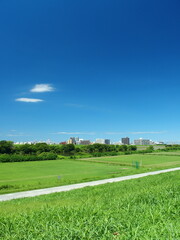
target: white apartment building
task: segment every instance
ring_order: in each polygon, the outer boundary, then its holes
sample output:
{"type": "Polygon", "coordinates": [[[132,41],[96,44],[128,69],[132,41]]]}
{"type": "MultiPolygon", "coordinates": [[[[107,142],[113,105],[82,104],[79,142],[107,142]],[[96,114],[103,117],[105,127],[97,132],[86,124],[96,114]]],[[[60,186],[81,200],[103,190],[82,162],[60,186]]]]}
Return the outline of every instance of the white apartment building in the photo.
{"type": "Polygon", "coordinates": [[[150,145],[151,143],[152,142],[148,139],[144,139],[140,138],[141,139],[134,140],[134,144],[137,145],[150,145]]]}

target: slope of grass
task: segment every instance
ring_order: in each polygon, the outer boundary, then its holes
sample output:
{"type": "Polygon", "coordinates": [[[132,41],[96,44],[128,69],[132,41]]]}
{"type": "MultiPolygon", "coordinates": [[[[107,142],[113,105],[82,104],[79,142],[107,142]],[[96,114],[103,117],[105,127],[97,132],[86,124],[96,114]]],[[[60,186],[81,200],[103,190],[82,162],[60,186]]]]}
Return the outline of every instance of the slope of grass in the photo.
{"type": "Polygon", "coordinates": [[[164,151],[160,152],[154,152],[150,154],[153,155],[158,155],[171,156],[180,156],[180,151],[176,150],[177,151],[170,151],[164,152],[166,151],[162,152],[164,151]]]}
{"type": "Polygon", "coordinates": [[[80,161],[98,162],[101,163],[117,164],[126,166],[132,166],[132,162],[134,162],[138,161],[141,165],[143,167],[151,167],[156,170],[157,166],[155,165],[159,165],[159,167],[163,168],[167,166],[172,167],[178,165],[176,166],[180,166],[180,157],[176,156],[169,156],[150,154],[133,154],[131,155],[125,155],[109,157],[94,158],[84,159],[80,159],[80,161]]]}
{"type": "Polygon", "coordinates": [[[50,161],[24,162],[8,163],[0,163],[0,193],[4,193],[34,189],[56,186],[65,185],[75,183],[88,181],[102,179],[112,177],[122,173],[123,174],[124,169],[120,166],[116,166],[104,164],[100,164],[85,162],[77,162],[69,160],[52,160],[50,161]]]}
{"type": "Polygon", "coordinates": [[[32,198],[15,200],[0,203],[0,239],[6,240],[33,239],[40,240],[44,239],[51,240],[59,239],[64,240],[90,240],[94,239],[109,240],[113,239],[130,240],[144,240],[155,239],[168,240],[172,239],[176,240],[180,239],[180,217],[179,213],[180,199],[180,176],[179,171],[169,173],[121,182],[92,187],[88,187],[84,189],[74,190],[70,192],[59,193],[32,198]]]}
{"type": "Polygon", "coordinates": [[[180,158],[177,156],[161,156],[151,155],[136,154],[132,155],[127,155],[111,157],[92,158],[88,159],[72,160],[59,160],[27,162],[4,163],[0,163],[0,194],[21,191],[42,188],[65,185],[76,183],[84,182],[115,177],[136,174],[143,172],[152,171],[167,168],[176,167],[180,166],[180,158]],[[132,162],[136,162],[137,160],[141,165],[140,169],[132,168],[132,162]]]}

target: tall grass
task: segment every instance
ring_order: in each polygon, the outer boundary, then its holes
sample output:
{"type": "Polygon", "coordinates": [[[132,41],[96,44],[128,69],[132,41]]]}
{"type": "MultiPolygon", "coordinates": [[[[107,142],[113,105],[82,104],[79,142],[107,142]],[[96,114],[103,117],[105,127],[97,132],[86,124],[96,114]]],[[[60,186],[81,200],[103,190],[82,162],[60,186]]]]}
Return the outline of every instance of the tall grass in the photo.
{"type": "Polygon", "coordinates": [[[169,240],[173,239],[176,240],[180,239],[180,217],[179,213],[180,189],[180,176],[178,172],[169,173],[116,183],[108,184],[76,190],[70,192],[54,194],[28,199],[15,200],[8,202],[4,202],[0,203],[0,238],[4,240],[34,239],[39,240],[45,239],[50,240],[60,239],[63,240],[94,240],[98,239],[105,240],[117,239],[126,240],[147,240],[152,239],[169,240]]]}

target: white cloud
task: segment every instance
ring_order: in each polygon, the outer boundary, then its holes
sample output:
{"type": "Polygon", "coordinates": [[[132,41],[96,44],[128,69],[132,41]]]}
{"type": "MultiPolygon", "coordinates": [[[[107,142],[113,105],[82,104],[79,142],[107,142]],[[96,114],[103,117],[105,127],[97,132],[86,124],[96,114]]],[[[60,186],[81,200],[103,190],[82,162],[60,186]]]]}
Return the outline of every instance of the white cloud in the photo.
{"type": "Polygon", "coordinates": [[[79,108],[84,108],[85,106],[81,104],[78,104],[69,103],[65,104],[65,106],[79,108]]]}
{"type": "Polygon", "coordinates": [[[58,132],[53,134],[64,135],[93,135],[97,133],[94,132],[58,132]]]}
{"type": "Polygon", "coordinates": [[[156,131],[158,132],[154,131],[148,131],[150,132],[146,131],[148,132],[105,132],[105,134],[111,135],[115,135],[130,134],[161,134],[167,132],[165,131],[158,131],[160,132],[156,131]]]}
{"type": "Polygon", "coordinates": [[[52,86],[51,84],[37,84],[29,91],[32,92],[51,92],[55,90],[52,86]]]}
{"type": "Polygon", "coordinates": [[[14,137],[25,136],[22,134],[8,134],[6,136],[10,137],[14,137]]]}
{"type": "Polygon", "coordinates": [[[65,104],[64,105],[64,106],[69,107],[76,108],[93,111],[104,112],[109,112],[109,113],[113,111],[106,108],[106,109],[101,108],[103,107],[100,108],[98,107],[85,105],[73,103],[67,103],[65,104]]]}
{"type": "Polygon", "coordinates": [[[15,130],[11,130],[11,133],[6,134],[6,136],[11,137],[16,137],[29,136],[23,133],[24,132],[19,132],[15,130]]]}
{"type": "Polygon", "coordinates": [[[115,135],[124,134],[128,134],[125,132],[105,132],[105,134],[110,135],[115,135]]]}
{"type": "Polygon", "coordinates": [[[161,131],[157,132],[159,131],[155,132],[156,131],[152,132],[154,131],[150,132],[152,131],[148,132],[132,132],[129,134],[160,134],[165,133],[165,131],[161,131]]]}
{"type": "Polygon", "coordinates": [[[35,103],[45,101],[41,99],[27,98],[18,98],[14,101],[27,102],[35,103]]]}

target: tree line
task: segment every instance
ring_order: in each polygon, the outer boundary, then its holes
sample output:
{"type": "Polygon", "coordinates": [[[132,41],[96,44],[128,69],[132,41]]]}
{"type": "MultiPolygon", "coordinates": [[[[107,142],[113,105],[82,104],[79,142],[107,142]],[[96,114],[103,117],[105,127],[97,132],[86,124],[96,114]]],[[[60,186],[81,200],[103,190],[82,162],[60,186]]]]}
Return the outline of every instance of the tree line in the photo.
{"type": "Polygon", "coordinates": [[[81,152],[91,153],[100,152],[119,152],[134,151],[138,148],[137,147],[133,145],[113,145],[101,144],[97,143],[90,145],[76,145],[72,144],[58,145],[60,144],[49,145],[46,143],[26,144],[17,144],[15,145],[12,141],[8,141],[2,140],[4,141],[0,141],[0,154],[33,154],[31,155],[39,154],[45,152],[52,152],[58,154],[70,155],[73,154],[81,152]]]}
{"type": "Polygon", "coordinates": [[[96,143],[91,145],[76,145],[72,144],[58,145],[60,144],[49,145],[45,143],[27,144],[15,144],[11,141],[7,141],[3,140],[4,141],[0,141],[0,161],[2,162],[18,161],[23,161],[46,160],[52,160],[57,159],[58,155],[74,157],[78,155],[79,156],[85,154],[89,154],[92,156],[114,155],[118,155],[119,152],[126,153],[134,151],[136,151],[136,146],[130,145],[129,146],[125,145],[109,145],[96,143]]]}

